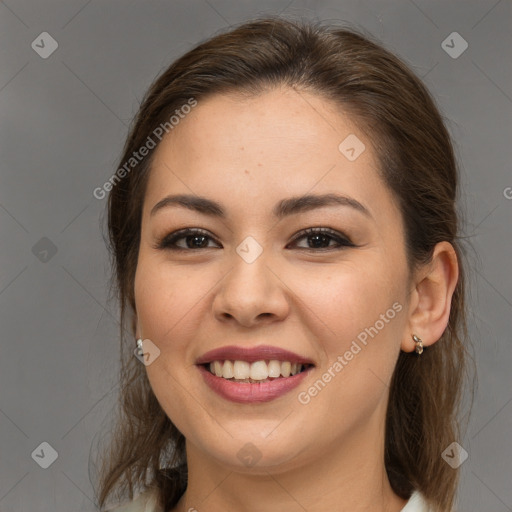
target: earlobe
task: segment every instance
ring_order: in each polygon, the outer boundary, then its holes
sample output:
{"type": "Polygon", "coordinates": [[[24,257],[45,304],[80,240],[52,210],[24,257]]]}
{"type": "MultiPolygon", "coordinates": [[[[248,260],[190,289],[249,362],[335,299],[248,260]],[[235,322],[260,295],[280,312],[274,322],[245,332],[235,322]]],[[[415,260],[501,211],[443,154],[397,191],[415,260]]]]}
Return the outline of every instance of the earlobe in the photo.
{"type": "Polygon", "coordinates": [[[448,241],[439,242],[435,247],[431,262],[423,269],[418,272],[418,279],[412,294],[412,299],[415,304],[411,310],[407,330],[404,334],[401,346],[401,351],[410,352],[414,351],[417,345],[411,334],[414,334],[422,340],[423,346],[428,347],[438,341],[447,327],[450,313],[452,297],[458,281],[459,269],[457,255],[452,245],[448,241]]]}

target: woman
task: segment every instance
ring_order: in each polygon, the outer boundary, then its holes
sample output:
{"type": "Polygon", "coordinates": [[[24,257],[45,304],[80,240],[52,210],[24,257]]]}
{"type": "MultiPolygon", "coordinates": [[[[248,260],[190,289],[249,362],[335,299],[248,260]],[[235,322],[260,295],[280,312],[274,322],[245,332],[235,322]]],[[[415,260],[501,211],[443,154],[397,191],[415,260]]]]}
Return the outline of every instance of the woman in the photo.
{"type": "Polygon", "coordinates": [[[250,22],[202,43],[172,64],[153,84],[144,99],[130,133],[108,199],[108,223],[123,329],[122,409],[102,466],[99,497],[102,508],[114,491],[126,502],[118,511],[326,511],[452,511],[458,478],[457,464],[448,464],[444,451],[456,458],[460,433],[457,419],[466,361],[464,274],[456,208],[457,172],[450,137],[426,88],[398,58],[354,31],[274,17],[250,22]]]}

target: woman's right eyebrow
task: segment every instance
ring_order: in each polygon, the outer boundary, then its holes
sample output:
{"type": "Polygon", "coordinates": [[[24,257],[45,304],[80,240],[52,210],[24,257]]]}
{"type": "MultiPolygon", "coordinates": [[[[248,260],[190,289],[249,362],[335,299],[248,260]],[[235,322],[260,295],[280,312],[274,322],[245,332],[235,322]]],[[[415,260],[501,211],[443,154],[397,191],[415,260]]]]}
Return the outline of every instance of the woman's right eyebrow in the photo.
{"type": "MultiPolygon", "coordinates": [[[[332,193],[327,194],[315,195],[311,194],[287,198],[280,201],[274,206],[273,213],[274,217],[281,219],[288,216],[320,208],[335,206],[350,207],[370,218],[374,219],[368,208],[354,198],[332,193]]],[[[186,194],[178,194],[176,195],[168,195],[156,203],[150,212],[150,216],[154,215],[159,211],[165,208],[174,207],[183,207],[206,215],[226,219],[226,213],[221,204],[213,200],[201,196],[186,194]]]]}

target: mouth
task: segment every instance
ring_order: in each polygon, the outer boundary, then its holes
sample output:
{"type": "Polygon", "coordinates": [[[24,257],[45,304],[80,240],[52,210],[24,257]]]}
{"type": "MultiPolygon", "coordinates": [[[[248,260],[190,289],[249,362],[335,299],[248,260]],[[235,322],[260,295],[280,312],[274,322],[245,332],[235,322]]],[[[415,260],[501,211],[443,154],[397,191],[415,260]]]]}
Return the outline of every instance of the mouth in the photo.
{"type": "Polygon", "coordinates": [[[196,360],[196,364],[208,387],[225,399],[240,403],[248,403],[267,402],[284,395],[299,385],[315,367],[312,360],[286,350],[270,346],[246,347],[227,346],[222,348],[213,350],[205,354],[196,360]]]}

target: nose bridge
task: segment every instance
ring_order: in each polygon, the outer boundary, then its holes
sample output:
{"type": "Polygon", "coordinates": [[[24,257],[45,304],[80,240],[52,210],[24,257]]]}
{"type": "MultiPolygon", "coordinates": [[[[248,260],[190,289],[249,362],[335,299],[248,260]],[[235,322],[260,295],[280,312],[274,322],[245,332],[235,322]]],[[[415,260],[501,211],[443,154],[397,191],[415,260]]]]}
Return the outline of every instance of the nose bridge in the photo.
{"type": "Polygon", "coordinates": [[[233,268],[231,273],[230,284],[243,287],[245,286],[250,287],[253,293],[267,289],[272,286],[269,282],[271,272],[269,268],[269,250],[257,250],[250,242],[241,244],[236,249],[236,254],[232,256],[233,268]]]}
{"type": "Polygon", "coordinates": [[[232,263],[233,267],[225,283],[226,290],[230,293],[236,294],[238,301],[260,300],[266,295],[270,295],[272,286],[271,272],[269,268],[269,249],[265,249],[253,237],[247,237],[244,241],[237,246],[232,258],[232,263]]]}
{"type": "Polygon", "coordinates": [[[241,323],[248,325],[260,318],[272,316],[281,319],[286,313],[288,304],[280,283],[271,267],[270,254],[270,249],[265,249],[252,237],[247,237],[237,246],[233,255],[231,269],[221,282],[214,301],[214,312],[217,317],[233,317],[241,323]]]}

